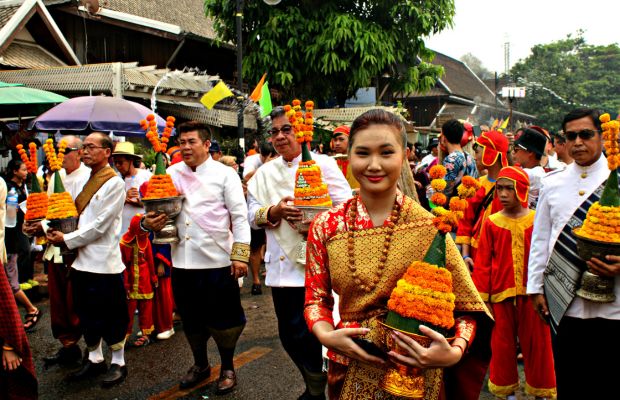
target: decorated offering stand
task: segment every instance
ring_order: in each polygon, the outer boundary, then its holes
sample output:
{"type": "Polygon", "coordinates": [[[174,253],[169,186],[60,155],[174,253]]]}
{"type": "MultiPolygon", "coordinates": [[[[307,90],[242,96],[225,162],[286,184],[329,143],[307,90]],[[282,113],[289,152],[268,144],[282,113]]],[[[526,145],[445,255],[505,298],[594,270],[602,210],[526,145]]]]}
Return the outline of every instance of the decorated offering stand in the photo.
{"type": "MultiPolygon", "coordinates": [[[[332,203],[327,186],[324,182],[321,170],[318,164],[312,159],[309,147],[313,138],[314,122],[313,115],[314,105],[313,101],[305,101],[305,110],[302,109],[301,100],[295,99],[292,104],[284,107],[287,117],[293,128],[296,139],[301,145],[302,151],[302,158],[295,175],[294,204],[302,213],[302,220],[295,223],[298,230],[308,226],[318,214],[331,208],[332,203]]],[[[305,264],[306,254],[306,241],[302,241],[299,245],[297,263],[305,264]]]]}
{"type": "MultiPolygon", "coordinates": [[[[451,272],[446,269],[446,234],[456,228],[468,205],[467,198],[472,197],[479,187],[479,181],[466,175],[458,189],[459,196],[451,198],[448,209],[444,208],[447,202],[446,195],[437,191],[431,200],[436,206],[432,211],[435,216],[433,222],[438,231],[423,260],[413,262],[393,290],[387,305],[388,313],[383,324],[387,328],[399,331],[411,337],[426,348],[430,345],[431,339],[420,333],[419,326],[424,325],[448,337],[452,332],[454,321],[455,296],[453,292],[451,272]]],[[[421,369],[393,363],[388,369],[380,385],[387,392],[397,396],[418,399],[425,398],[425,379],[421,369]]],[[[446,185],[445,179],[446,169],[439,164],[430,169],[431,185],[437,190],[442,190],[446,185]]],[[[387,329],[385,333],[386,346],[398,352],[403,352],[394,343],[387,329]]]]}
{"type": "MultiPolygon", "coordinates": [[[[610,120],[610,114],[604,114],[599,117],[602,124],[604,144],[610,173],[599,201],[592,204],[589,208],[583,225],[573,229],[573,233],[576,239],[577,249],[579,256],[582,260],[587,261],[594,257],[605,262],[605,255],[620,255],[620,198],[618,178],[618,167],[620,163],[620,149],[618,144],[620,129],[620,120],[610,120]]],[[[576,291],[576,295],[585,299],[595,302],[605,303],[614,301],[616,297],[614,293],[614,277],[599,276],[587,270],[582,273],[580,288],[576,291]]]]}
{"type": "Polygon", "coordinates": [[[164,227],[161,231],[155,233],[153,243],[157,244],[176,243],[179,241],[177,229],[174,222],[181,210],[184,197],[179,195],[173,183],[170,175],[166,173],[164,158],[175,121],[174,117],[168,116],[166,120],[166,126],[160,137],[154,114],[149,114],[146,119],[140,121],[141,126],[146,132],[146,136],[156,153],[156,167],[155,172],[149,180],[145,194],[142,200],[146,212],[153,212],[166,214],[168,218],[164,227]]]}
{"type": "MultiPolygon", "coordinates": [[[[47,193],[42,191],[36,174],[38,165],[37,160],[37,148],[36,144],[31,142],[29,145],[29,156],[22,144],[17,145],[16,147],[21,158],[27,168],[31,181],[31,189],[26,200],[26,206],[25,221],[32,222],[42,221],[45,218],[48,206],[48,197],[47,193]]],[[[37,245],[46,243],[45,236],[36,236],[35,240],[37,245]]]]}
{"type": "MultiPolygon", "coordinates": [[[[58,145],[58,152],[55,151],[54,144],[52,139],[48,139],[43,146],[50,168],[53,172],[54,186],[54,191],[49,198],[46,216],[49,227],[56,229],[64,233],[69,233],[75,231],[78,225],[78,215],[76,207],[71,194],[65,190],[59,171],[62,167],[65,151],[67,144],[65,140],[61,140],[58,145]]],[[[67,254],[71,254],[73,251],[63,248],[60,253],[67,254]]]]}

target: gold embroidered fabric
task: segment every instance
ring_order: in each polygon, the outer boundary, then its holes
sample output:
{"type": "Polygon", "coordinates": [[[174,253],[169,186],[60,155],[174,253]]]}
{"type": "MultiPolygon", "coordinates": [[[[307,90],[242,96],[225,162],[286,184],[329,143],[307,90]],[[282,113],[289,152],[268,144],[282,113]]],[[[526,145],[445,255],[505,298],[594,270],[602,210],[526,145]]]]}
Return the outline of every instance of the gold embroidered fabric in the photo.
{"type": "Polygon", "coordinates": [[[270,207],[262,207],[256,212],[255,216],[256,224],[259,226],[268,225],[270,224],[267,217],[268,216],[268,212],[270,207]]]}
{"type": "MultiPolygon", "coordinates": [[[[329,268],[333,290],[340,296],[340,315],[343,321],[360,321],[384,312],[391,292],[410,264],[416,260],[422,260],[437,231],[432,224],[432,215],[425,210],[410,198],[406,198],[401,210],[401,219],[394,229],[390,250],[380,282],[372,292],[368,293],[360,289],[351,278],[348,266],[347,233],[340,233],[332,237],[327,244],[330,265],[329,268]]],[[[487,311],[475,287],[468,271],[452,239],[447,235],[446,252],[446,268],[453,274],[453,291],[456,296],[455,311],[487,311]]],[[[385,235],[385,227],[378,227],[354,232],[356,265],[363,283],[376,277],[374,272],[379,263],[385,235]]]]}
{"type": "Polygon", "coordinates": [[[241,261],[247,263],[249,262],[250,250],[250,245],[245,243],[235,242],[233,244],[230,259],[232,261],[241,261]]]}

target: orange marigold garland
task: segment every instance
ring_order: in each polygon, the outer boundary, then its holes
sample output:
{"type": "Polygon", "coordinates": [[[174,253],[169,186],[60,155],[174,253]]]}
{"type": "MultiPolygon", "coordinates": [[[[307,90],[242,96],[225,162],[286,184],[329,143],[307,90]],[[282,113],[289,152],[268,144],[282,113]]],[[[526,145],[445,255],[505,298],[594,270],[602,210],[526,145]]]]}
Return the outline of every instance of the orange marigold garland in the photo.
{"type": "Polygon", "coordinates": [[[601,125],[603,130],[602,135],[605,140],[604,144],[609,168],[611,172],[599,201],[593,203],[588,210],[586,217],[582,226],[574,229],[576,234],[583,237],[604,242],[613,243],[620,243],[620,197],[618,191],[618,186],[617,169],[620,163],[620,151],[618,142],[620,130],[620,121],[616,120],[611,120],[609,114],[606,113],[600,116],[601,125]]]}
{"type": "Polygon", "coordinates": [[[26,208],[25,221],[39,220],[45,218],[48,205],[48,198],[47,193],[41,191],[38,179],[36,175],[38,163],[37,160],[37,147],[35,143],[32,142],[28,144],[29,150],[28,154],[22,144],[16,145],[20,157],[26,166],[31,178],[31,190],[26,199],[26,208]]]}
{"type": "MultiPolygon", "coordinates": [[[[463,176],[461,183],[457,189],[458,196],[452,197],[449,203],[449,211],[444,208],[447,202],[447,198],[443,193],[435,192],[431,198],[431,202],[437,206],[432,211],[435,216],[433,221],[436,228],[442,232],[446,233],[455,229],[459,221],[463,216],[464,212],[468,205],[466,198],[473,197],[480,186],[479,182],[475,178],[468,176],[463,176]]],[[[446,174],[446,168],[440,165],[434,165],[429,172],[432,178],[431,185],[435,190],[440,190],[436,188],[445,188],[447,184],[444,178],[446,174]]]]}
{"type": "MultiPolygon", "coordinates": [[[[445,267],[445,246],[446,234],[454,229],[463,216],[468,204],[467,199],[469,194],[474,195],[480,183],[475,179],[467,176],[462,179],[459,192],[463,194],[450,199],[449,210],[445,208],[447,197],[442,193],[436,191],[430,199],[436,206],[432,211],[435,216],[433,222],[438,232],[430,246],[423,261],[416,260],[412,262],[393,290],[388,301],[388,314],[386,318],[386,325],[407,332],[419,334],[419,325],[423,324],[446,334],[454,325],[455,296],[453,292],[451,273],[445,267]]],[[[445,188],[446,184],[444,178],[447,170],[441,165],[435,165],[429,172],[432,179],[431,185],[436,190],[445,188]]]]}
{"type": "Polygon", "coordinates": [[[313,138],[313,128],[314,120],[313,116],[314,102],[310,101],[304,102],[305,110],[303,110],[299,99],[294,99],[291,104],[284,107],[286,115],[293,129],[297,142],[301,143],[302,149],[302,159],[296,172],[294,195],[294,204],[297,206],[306,206],[331,207],[332,203],[327,186],[324,182],[321,170],[316,161],[313,160],[308,147],[313,138]]]}
{"type": "Polygon", "coordinates": [[[46,219],[51,220],[65,219],[78,216],[74,201],[69,192],[66,192],[59,173],[64,159],[64,155],[67,145],[66,140],[61,140],[58,144],[58,152],[55,151],[54,144],[52,139],[48,139],[43,146],[51,169],[54,173],[54,192],[49,196],[46,219]]]}
{"type": "Polygon", "coordinates": [[[178,196],[179,194],[174,185],[171,176],[167,174],[163,160],[163,155],[166,151],[175,122],[175,117],[169,115],[166,119],[166,126],[160,137],[158,131],[156,119],[154,114],[149,114],[146,119],[140,121],[140,125],[146,132],[146,136],[156,153],[156,170],[149,180],[143,200],[157,199],[178,196]]]}

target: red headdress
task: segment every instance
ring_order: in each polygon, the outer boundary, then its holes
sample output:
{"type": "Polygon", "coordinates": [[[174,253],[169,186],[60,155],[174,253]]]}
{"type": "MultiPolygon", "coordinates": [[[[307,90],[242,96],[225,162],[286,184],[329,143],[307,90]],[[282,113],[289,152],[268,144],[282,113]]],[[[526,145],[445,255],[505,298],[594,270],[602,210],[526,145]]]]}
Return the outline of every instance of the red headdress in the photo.
{"type": "Polygon", "coordinates": [[[476,142],[479,146],[483,147],[482,162],[483,166],[492,166],[497,161],[497,157],[501,155],[501,162],[503,167],[508,167],[507,153],[509,145],[506,137],[502,133],[495,131],[490,131],[488,132],[483,132],[478,138],[476,142]]]}
{"type": "Polygon", "coordinates": [[[127,231],[123,235],[121,239],[121,244],[130,245],[135,238],[140,249],[144,250],[148,244],[149,238],[149,232],[143,230],[140,226],[140,222],[142,218],[142,214],[137,214],[132,217],[127,231]]]}
{"type": "Polygon", "coordinates": [[[501,169],[499,174],[497,178],[498,180],[502,178],[510,180],[514,183],[515,191],[517,197],[523,207],[528,207],[529,179],[528,175],[522,168],[514,166],[509,166],[501,169]]]}
{"type": "Polygon", "coordinates": [[[464,130],[460,145],[462,146],[466,146],[469,142],[474,140],[474,137],[473,126],[471,123],[467,122],[463,122],[464,130]]]}
{"type": "MultiPolygon", "coordinates": [[[[339,126],[333,131],[332,136],[333,138],[336,137],[342,134],[348,137],[350,134],[350,127],[349,127],[345,125],[340,125],[342,126],[339,126]]],[[[333,139],[330,142],[330,149],[333,150],[334,148],[333,139]]]]}

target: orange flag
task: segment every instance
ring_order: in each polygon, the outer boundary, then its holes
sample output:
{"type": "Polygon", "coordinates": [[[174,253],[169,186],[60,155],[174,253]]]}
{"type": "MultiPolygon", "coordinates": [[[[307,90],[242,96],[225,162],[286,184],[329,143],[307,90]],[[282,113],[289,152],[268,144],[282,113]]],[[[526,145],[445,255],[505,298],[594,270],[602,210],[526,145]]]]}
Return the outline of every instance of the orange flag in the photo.
{"type": "Polygon", "coordinates": [[[262,88],[266,77],[266,73],[265,72],[256,87],[253,91],[250,96],[250,99],[254,101],[254,102],[258,102],[262,96],[262,88]]]}

